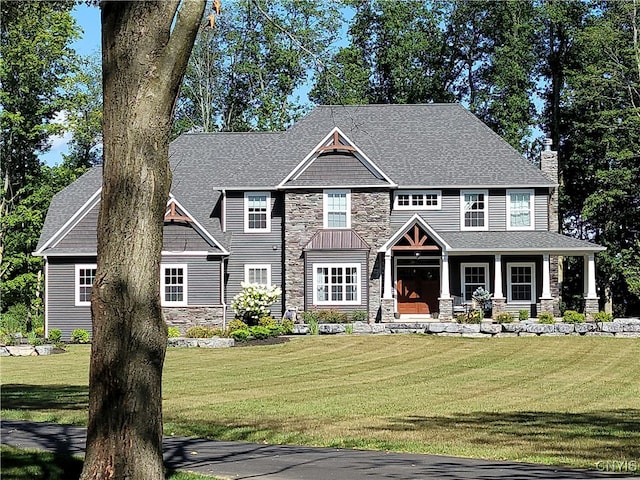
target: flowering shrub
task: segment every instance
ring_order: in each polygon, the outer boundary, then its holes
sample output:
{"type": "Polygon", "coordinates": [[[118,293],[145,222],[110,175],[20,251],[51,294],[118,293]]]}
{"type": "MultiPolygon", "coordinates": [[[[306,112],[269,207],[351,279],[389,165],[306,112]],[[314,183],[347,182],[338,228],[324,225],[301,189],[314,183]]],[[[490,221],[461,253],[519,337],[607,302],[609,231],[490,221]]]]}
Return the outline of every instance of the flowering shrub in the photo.
{"type": "Polygon", "coordinates": [[[278,299],[282,292],[279,287],[260,284],[247,283],[243,282],[241,284],[243,290],[233,298],[232,307],[237,317],[241,319],[248,324],[256,325],[260,318],[270,316],[270,311],[268,308],[278,299]]]}

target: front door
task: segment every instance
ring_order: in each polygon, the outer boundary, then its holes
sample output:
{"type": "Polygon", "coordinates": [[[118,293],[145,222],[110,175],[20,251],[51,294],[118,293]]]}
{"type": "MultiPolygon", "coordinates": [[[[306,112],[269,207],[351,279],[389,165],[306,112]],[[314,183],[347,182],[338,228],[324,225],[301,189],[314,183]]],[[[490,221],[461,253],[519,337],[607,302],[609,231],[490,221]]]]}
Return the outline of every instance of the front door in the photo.
{"type": "Polygon", "coordinates": [[[397,277],[396,281],[398,314],[431,314],[438,311],[438,299],[440,292],[439,267],[399,267],[397,269],[397,277]]]}

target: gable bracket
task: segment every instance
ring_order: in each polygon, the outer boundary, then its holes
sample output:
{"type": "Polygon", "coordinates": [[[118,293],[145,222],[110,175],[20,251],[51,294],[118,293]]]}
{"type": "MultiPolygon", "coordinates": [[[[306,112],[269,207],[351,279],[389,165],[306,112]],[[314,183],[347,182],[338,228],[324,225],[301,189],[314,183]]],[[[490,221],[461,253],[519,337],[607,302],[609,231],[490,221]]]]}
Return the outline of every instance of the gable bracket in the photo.
{"type": "Polygon", "coordinates": [[[337,130],[333,132],[332,143],[328,145],[317,148],[317,152],[334,151],[342,150],[343,151],[355,152],[356,148],[350,145],[345,145],[340,143],[339,138],[339,134],[337,130]]]}

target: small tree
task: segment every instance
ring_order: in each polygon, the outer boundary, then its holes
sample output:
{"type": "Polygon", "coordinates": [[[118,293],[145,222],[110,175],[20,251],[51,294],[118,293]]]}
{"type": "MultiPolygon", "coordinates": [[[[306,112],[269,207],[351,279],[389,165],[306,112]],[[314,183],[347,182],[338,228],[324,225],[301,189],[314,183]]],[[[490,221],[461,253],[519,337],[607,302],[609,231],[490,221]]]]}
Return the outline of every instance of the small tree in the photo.
{"type": "Polygon", "coordinates": [[[237,317],[242,319],[246,324],[257,324],[259,319],[262,317],[270,315],[269,307],[278,299],[282,292],[279,287],[262,284],[240,282],[243,290],[233,298],[232,307],[237,317]]]}
{"type": "Polygon", "coordinates": [[[483,288],[479,287],[473,292],[472,297],[483,317],[486,310],[491,309],[491,293],[483,288]]]}

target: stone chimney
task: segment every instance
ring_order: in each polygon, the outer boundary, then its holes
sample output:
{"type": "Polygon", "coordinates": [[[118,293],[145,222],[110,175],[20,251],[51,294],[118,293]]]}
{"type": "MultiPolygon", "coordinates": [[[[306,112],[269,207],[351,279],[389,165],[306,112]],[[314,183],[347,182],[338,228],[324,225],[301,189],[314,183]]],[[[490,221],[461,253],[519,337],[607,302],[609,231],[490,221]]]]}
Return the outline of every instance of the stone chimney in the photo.
{"type": "Polygon", "coordinates": [[[553,232],[559,232],[559,200],[558,185],[559,181],[558,166],[558,152],[551,149],[553,141],[549,138],[545,138],[543,142],[544,147],[541,156],[540,166],[542,173],[557,185],[551,189],[550,193],[548,211],[549,230],[553,232]]]}

